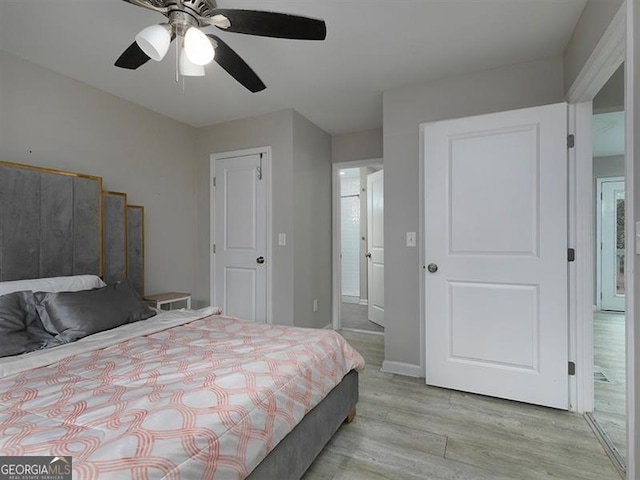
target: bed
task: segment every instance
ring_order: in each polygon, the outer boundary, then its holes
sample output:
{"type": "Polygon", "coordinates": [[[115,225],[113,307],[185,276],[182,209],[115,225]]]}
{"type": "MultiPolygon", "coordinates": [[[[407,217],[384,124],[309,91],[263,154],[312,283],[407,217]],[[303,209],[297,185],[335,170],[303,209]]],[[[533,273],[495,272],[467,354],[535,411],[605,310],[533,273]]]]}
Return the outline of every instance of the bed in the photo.
{"type": "Polygon", "coordinates": [[[0,349],[6,350],[0,361],[0,456],[72,456],[74,480],[105,479],[299,479],[344,420],[353,417],[358,396],[358,370],[364,367],[363,358],[333,331],[254,324],[216,314],[211,308],[193,311],[150,313],[144,301],[144,207],[129,205],[126,193],[104,190],[101,177],[0,161],[0,349]]]}
{"type": "MultiPolygon", "coordinates": [[[[96,303],[95,292],[107,291],[109,285],[54,295],[62,306],[51,303],[51,295],[35,294],[38,313],[42,319],[49,314],[59,332],[71,341],[50,347],[0,359],[0,454],[7,456],[72,456],[75,479],[270,479],[299,478],[332,435],[353,410],[357,399],[357,370],[364,367],[363,359],[337,332],[253,323],[216,314],[212,308],[190,311],[159,312],[150,317],[84,336],[76,331],[86,327],[66,318],[80,311],[92,322],[97,314],[86,303],[87,296],[96,303]],[[62,327],[55,315],[65,316],[62,327]]],[[[109,297],[109,302],[117,304],[120,297],[109,297]]]]}

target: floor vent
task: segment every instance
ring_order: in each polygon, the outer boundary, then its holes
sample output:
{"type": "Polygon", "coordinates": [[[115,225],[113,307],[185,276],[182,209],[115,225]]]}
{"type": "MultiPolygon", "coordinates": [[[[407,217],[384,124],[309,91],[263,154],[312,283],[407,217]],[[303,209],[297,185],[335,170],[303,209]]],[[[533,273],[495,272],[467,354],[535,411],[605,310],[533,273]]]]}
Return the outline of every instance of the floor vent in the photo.
{"type": "Polygon", "coordinates": [[[594,370],[594,381],[604,383],[611,383],[611,382],[604,372],[600,370],[594,370]]]}

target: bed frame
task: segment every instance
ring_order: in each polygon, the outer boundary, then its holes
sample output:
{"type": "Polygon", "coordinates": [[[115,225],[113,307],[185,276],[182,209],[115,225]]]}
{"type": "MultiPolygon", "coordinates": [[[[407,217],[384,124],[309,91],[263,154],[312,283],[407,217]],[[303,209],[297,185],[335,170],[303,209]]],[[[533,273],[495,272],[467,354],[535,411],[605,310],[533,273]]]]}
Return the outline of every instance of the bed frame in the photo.
{"type": "Polygon", "coordinates": [[[305,416],[302,420],[270,453],[254,470],[247,478],[251,480],[264,480],[268,479],[279,480],[299,479],[309,467],[317,456],[343,423],[352,421],[355,416],[355,407],[358,400],[358,373],[353,369],[342,380],[321,402],[305,416]]]}
{"type": "MultiPolygon", "coordinates": [[[[126,193],[104,191],[101,177],[0,161],[0,281],[7,281],[59,276],[87,274],[100,275],[108,284],[128,277],[140,294],[144,297],[144,207],[128,205],[126,193]]],[[[355,415],[355,406],[358,399],[358,373],[352,370],[274,449],[254,470],[248,478],[252,480],[278,480],[299,479],[344,421],[351,421],[355,415]]]]}

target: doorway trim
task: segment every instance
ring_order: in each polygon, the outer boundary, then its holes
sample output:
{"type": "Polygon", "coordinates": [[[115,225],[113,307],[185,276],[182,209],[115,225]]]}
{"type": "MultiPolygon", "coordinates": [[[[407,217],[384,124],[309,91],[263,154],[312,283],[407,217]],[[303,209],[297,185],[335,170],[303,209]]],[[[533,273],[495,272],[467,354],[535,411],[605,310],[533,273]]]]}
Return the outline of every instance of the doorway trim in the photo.
{"type": "MultiPolygon", "coordinates": [[[[634,31],[634,0],[625,0],[592,52],[566,95],[567,101],[578,109],[587,105],[590,113],[583,112],[576,117],[576,168],[584,168],[585,163],[592,164],[591,137],[591,101],[621,64],[626,61],[625,70],[626,153],[625,157],[626,173],[626,238],[635,238],[633,194],[633,114],[630,110],[634,103],[633,71],[634,65],[633,39],[634,31]],[[587,139],[588,147],[581,144],[587,139]]],[[[635,257],[635,242],[626,242],[625,282],[627,289],[625,315],[627,353],[626,391],[627,413],[627,479],[634,479],[640,470],[639,459],[636,450],[636,405],[635,390],[637,372],[634,366],[636,355],[635,349],[636,331],[634,327],[635,314],[634,307],[635,282],[633,276],[635,257]]],[[[577,297],[577,314],[581,321],[576,323],[579,329],[577,341],[578,355],[585,368],[593,364],[593,306],[587,312],[588,305],[593,303],[593,282],[595,273],[593,268],[579,279],[577,297]],[[586,290],[587,279],[591,280],[592,290],[586,290]]],[[[585,177],[578,174],[577,189],[577,199],[591,210],[590,219],[584,214],[578,218],[578,241],[585,241],[593,236],[593,231],[585,232],[583,220],[593,224],[592,196],[586,197],[585,177]]],[[[586,380],[585,375],[578,382],[577,412],[593,411],[593,379],[586,380]]],[[[577,263],[584,256],[577,250],[577,263]]],[[[590,185],[594,184],[590,171],[590,185]]],[[[593,258],[593,249],[588,254],[593,258]]]]}
{"type": "MultiPolygon", "coordinates": [[[[209,250],[210,285],[209,293],[210,295],[210,305],[214,305],[215,293],[215,256],[214,252],[215,230],[215,188],[214,184],[216,160],[221,159],[258,154],[263,154],[262,173],[264,177],[266,192],[266,209],[267,213],[266,226],[266,234],[267,242],[266,249],[267,259],[273,259],[272,242],[272,199],[271,150],[270,146],[222,152],[210,154],[209,167],[209,194],[210,198],[209,207],[209,219],[210,225],[209,250]]],[[[266,323],[271,324],[273,319],[272,284],[272,273],[271,262],[268,261],[264,263],[267,270],[266,281],[266,323]]]]}
{"type": "Polygon", "coordinates": [[[357,168],[378,165],[383,165],[383,158],[373,158],[360,160],[333,163],[332,168],[332,219],[333,223],[332,256],[332,328],[339,331],[342,327],[341,316],[341,296],[342,291],[341,276],[342,272],[340,259],[341,249],[341,236],[340,191],[340,177],[339,173],[341,169],[357,168]]]}
{"type": "Polygon", "coordinates": [[[568,132],[576,136],[575,148],[569,149],[569,246],[576,249],[575,262],[568,263],[569,273],[569,360],[576,363],[576,374],[569,377],[569,400],[570,410],[581,413],[593,411],[594,405],[593,364],[593,327],[594,253],[593,178],[592,138],[592,101],[569,104],[569,125],[568,132]]]}

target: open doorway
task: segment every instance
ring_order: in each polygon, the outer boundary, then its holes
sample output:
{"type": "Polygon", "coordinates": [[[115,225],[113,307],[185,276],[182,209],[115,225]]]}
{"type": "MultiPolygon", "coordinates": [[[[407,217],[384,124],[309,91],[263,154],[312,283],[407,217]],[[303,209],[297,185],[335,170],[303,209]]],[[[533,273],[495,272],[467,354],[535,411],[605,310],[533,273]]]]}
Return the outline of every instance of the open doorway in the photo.
{"type": "Polygon", "coordinates": [[[344,329],[380,334],[384,334],[384,202],[383,179],[384,173],[381,161],[377,160],[350,162],[334,166],[334,311],[333,328],[344,329]]]}
{"type": "Polygon", "coordinates": [[[624,108],[624,65],[621,65],[596,96],[593,101],[593,155],[595,242],[595,276],[593,336],[594,394],[594,408],[590,418],[595,430],[617,468],[623,472],[626,468],[627,449],[626,434],[627,423],[626,412],[626,388],[625,277],[625,131],[624,108]]]}

